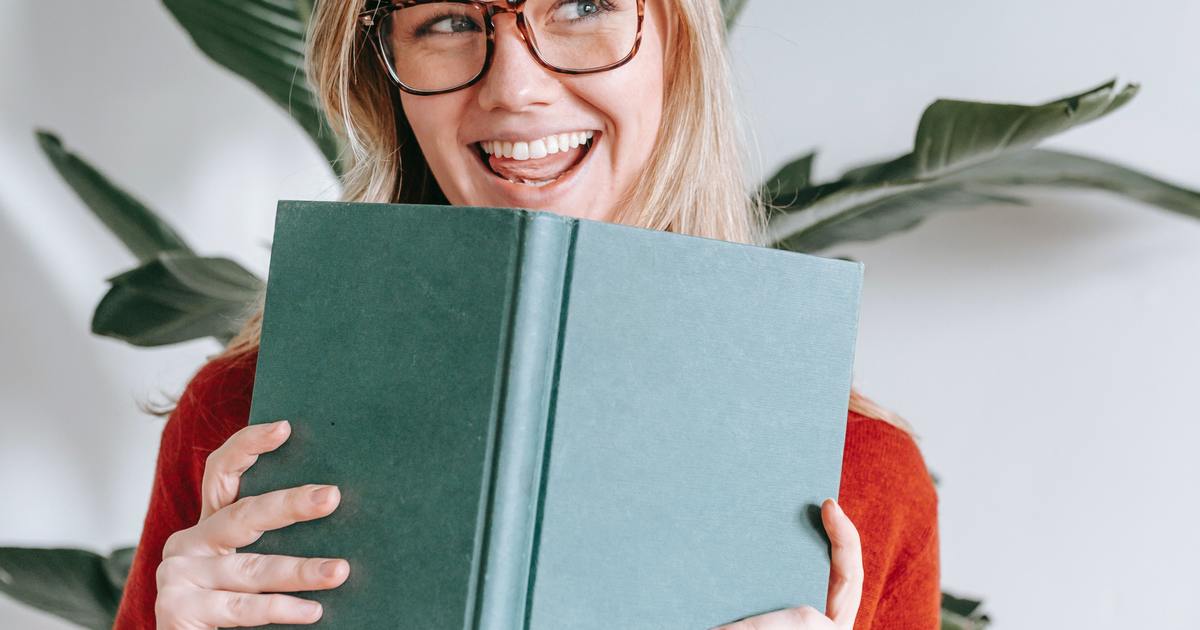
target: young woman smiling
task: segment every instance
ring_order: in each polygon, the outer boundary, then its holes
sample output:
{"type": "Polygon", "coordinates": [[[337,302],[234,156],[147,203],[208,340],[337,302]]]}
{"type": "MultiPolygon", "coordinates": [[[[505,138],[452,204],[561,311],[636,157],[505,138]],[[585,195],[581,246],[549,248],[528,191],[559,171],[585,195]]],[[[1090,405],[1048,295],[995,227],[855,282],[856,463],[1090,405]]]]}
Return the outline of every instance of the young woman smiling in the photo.
{"type": "MultiPolygon", "coordinates": [[[[306,52],[308,79],[348,151],[343,200],[522,207],[736,242],[762,244],[762,204],[746,195],[718,0],[404,0],[393,4],[347,0],[322,0],[314,6],[306,52]]],[[[279,447],[291,434],[287,421],[247,427],[262,311],[257,312],[227,349],[197,371],[165,425],[148,515],[115,625],[116,629],[241,627],[277,623],[308,624],[321,618],[321,605],[286,593],[334,588],[346,581],[351,567],[343,559],[311,559],[235,553],[266,531],[332,514],[341,499],[336,486],[312,485],[238,499],[239,478],[261,454],[279,447]]],[[[724,629],[936,629],[939,617],[937,501],[925,464],[904,422],[852,390],[839,501],[826,500],[821,513],[831,544],[832,566],[826,611],[807,606],[751,616],[724,629]]]]}

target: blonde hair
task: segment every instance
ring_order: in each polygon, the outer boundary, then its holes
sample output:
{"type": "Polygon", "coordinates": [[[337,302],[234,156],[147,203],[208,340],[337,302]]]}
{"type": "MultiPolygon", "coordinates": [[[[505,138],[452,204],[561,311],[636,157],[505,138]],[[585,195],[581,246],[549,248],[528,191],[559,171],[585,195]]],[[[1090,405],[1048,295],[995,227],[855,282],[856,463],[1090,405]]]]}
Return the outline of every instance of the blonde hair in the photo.
{"type": "MultiPolygon", "coordinates": [[[[746,194],[744,145],[735,110],[721,6],[716,0],[663,0],[675,6],[664,58],[672,61],[664,81],[664,97],[658,147],[636,181],[614,209],[614,221],[629,225],[748,244],[765,245],[764,203],[758,194],[746,194]]],[[[306,77],[343,148],[342,201],[397,203],[446,203],[398,103],[398,94],[357,27],[356,19],[364,0],[316,2],[306,40],[306,77]]],[[[261,298],[241,331],[218,358],[241,355],[258,349],[261,332],[262,306],[261,298]]],[[[861,415],[883,420],[911,432],[908,422],[852,389],[848,409],[861,415]]]]}

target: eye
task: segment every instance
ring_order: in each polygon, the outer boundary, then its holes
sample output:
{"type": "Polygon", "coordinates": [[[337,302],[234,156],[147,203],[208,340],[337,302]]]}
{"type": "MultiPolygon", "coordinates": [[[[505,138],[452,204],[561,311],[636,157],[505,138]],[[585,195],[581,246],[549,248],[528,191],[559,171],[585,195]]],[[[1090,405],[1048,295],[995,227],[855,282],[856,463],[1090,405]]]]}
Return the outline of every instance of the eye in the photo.
{"type": "Polygon", "coordinates": [[[558,5],[555,10],[553,17],[554,21],[575,21],[592,17],[607,10],[606,2],[602,0],[566,0],[558,5]]]}
{"type": "Polygon", "coordinates": [[[468,16],[462,15],[452,15],[431,22],[426,26],[424,30],[429,33],[438,34],[453,34],[475,32],[480,30],[478,26],[468,16]]]}

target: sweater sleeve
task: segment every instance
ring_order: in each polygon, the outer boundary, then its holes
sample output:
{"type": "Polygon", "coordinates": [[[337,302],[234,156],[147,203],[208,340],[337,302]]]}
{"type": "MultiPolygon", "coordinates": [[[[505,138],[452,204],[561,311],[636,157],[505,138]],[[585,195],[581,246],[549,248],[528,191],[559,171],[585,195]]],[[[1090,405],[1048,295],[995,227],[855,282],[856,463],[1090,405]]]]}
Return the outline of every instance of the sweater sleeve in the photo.
{"type": "Polygon", "coordinates": [[[864,593],[854,630],[936,630],[940,624],[940,587],[936,491],[917,445],[908,433],[890,423],[852,413],[848,423],[839,501],[859,531],[864,553],[864,593]]]}
{"type": "Polygon", "coordinates": [[[166,539],[175,532],[195,525],[199,518],[201,481],[207,456],[247,422],[253,377],[246,364],[249,358],[212,361],[200,369],[188,384],[163,429],[148,508],[141,535],[115,620],[114,630],[151,630],[156,627],[154,611],[157,589],[156,574],[166,539]]]}

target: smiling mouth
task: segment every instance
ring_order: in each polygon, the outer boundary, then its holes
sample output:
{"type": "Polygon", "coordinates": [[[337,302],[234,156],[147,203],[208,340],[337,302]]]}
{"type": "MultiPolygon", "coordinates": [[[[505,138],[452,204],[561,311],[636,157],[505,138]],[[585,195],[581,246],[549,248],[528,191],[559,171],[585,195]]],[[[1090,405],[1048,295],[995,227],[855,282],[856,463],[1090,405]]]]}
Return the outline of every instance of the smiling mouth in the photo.
{"type": "Polygon", "coordinates": [[[537,187],[550,185],[576,170],[588,155],[600,136],[598,131],[579,131],[549,136],[528,142],[485,141],[474,143],[475,151],[485,169],[495,177],[513,184],[537,187]]]}

